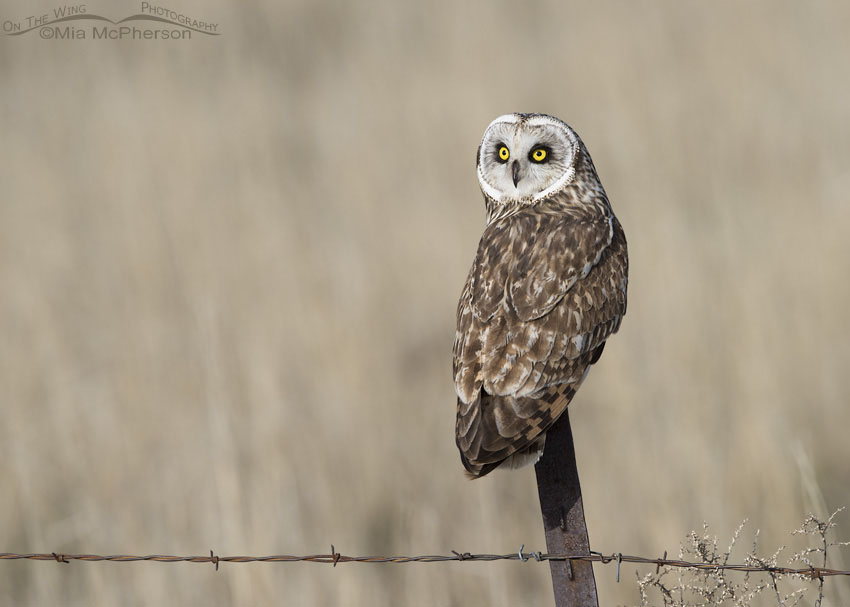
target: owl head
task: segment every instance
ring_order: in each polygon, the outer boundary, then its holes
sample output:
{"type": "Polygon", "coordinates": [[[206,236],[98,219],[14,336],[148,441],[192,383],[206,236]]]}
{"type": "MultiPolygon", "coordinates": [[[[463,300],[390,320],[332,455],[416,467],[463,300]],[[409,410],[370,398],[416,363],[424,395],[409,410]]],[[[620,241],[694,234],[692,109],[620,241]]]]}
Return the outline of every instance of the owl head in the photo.
{"type": "Polygon", "coordinates": [[[550,115],[514,113],[498,117],[487,127],[478,151],[477,160],[477,174],[483,194],[497,204],[517,203],[532,204],[560,190],[576,179],[576,160],[579,154],[581,143],[577,135],[566,123],[550,115]]]}

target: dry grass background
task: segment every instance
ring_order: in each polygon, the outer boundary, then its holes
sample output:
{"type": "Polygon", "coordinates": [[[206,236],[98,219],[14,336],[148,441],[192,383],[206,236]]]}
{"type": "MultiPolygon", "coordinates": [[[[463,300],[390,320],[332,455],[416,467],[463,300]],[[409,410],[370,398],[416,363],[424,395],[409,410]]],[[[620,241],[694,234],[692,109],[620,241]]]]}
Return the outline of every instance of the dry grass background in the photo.
{"type": "MultiPolygon", "coordinates": [[[[629,314],[571,408],[592,544],[598,551],[653,555],[676,552],[682,537],[705,520],[728,533],[749,516],[768,547],[783,543],[808,509],[822,515],[849,501],[850,221],[850,4],[814,2],[401,3],[383,0],[363,3],[179,1],[167,6],[220,24],[223,36],[180,42],[66,42],[0,36],[0,336],[0,485],[3,495],[0,551],[262,554],[327,552],[332,541],[344,554],[415,554],[545,548],[532,470],[466,482],[453,443],[454,399],[449,366],[455,305],[485,220],[472,157],[485,126],[497,115],[511,110],[552,112],[572,124],[585,140],[628,236],[632,263],[629,314]]],[[[14,604],[542,605],[552,600],[548,566],[533,563],[366,565],[198,565],[0,563],[0,603],[14,604]]],[[[639,602],[631,570],[617,586],[612,568],[600,568],[597,577],[602,605],[639,602]]],[[[20,19],[54,3],[3,2],[1,19],[20,19]]],[[[118,19],[139,9],[135,3],[101,3],[87,8],[118,19]]]]}

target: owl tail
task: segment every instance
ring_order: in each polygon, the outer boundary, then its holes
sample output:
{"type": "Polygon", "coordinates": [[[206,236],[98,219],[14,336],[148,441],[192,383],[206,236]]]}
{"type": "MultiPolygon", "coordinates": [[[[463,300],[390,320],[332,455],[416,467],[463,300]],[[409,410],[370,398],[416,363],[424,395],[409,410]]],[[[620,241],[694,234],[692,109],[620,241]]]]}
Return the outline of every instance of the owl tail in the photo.
{"type": "Polygon", "coordinates": [[[469,478],[480,478],[500,466],[514,469],[535,463],[542,454],[546,431],[566,408],[577,387],[573,384],[562,384],[548,387],[532,395],[520,397],[510,395],[500,396],[491,395],[482,389],[471,403],[459,402],[456,426],[456,441],[464,467],[469,478]]]}
{"type": "Polygon", "coordinates": [[[537,463],[542,455],[545,444],[545,432],[539,436],[535,442],[524,449],[516,452],[499,462],[483,464],[472,464],[461,451],[460,456],[465,469],[463,474],[470,480],[474,480],[482,477],[497,468],[505,470],[515,470],[537,463]]]}
{"type": "Polygon", "coordinates": [[[501,462],[486,464],[474,464],[461,452],[460,454],[461,460],[465,469],[463,474],[470,480],[474,480],[482,477],[494,470],[501,465],[501,462]]]}

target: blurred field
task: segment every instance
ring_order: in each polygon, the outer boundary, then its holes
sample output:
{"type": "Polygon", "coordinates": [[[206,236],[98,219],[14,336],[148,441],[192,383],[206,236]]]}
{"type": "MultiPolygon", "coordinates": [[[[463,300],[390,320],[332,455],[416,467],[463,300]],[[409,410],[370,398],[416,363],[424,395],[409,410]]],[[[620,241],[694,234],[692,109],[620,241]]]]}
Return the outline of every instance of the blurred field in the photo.
{"type": "MultiPolygon", "coordinates": [[[[176,2],[168,7],[219,23],[223,36],[185,41],[55,41],[0,35],[0,485],[3,497],[0,551],[199,554],[311,554],[336,548],[346,554],[505,552],[545,548],[532,470],[466,482],[453,442],[455,402],[450,370],[455,306],[485,220],[472,158],[490,119],[509,111],[546,111],[571,123],[585,140],[628,237],[632,267],[628,316],[571,407],[591,542],[596,550],[646,555],[675,554],[684,535],[707,519],[722,536],[748,516],[770,554],[806,514],[849,504],[850,278],[850,4],[791,2],[408,3],[385,0],[363,4],[176,2]]],[[[2,562],[0,566],[0,604],[33,605],[544,605],[552,601],[548,567],[533,563],[374,565],[194,565],[2,562]]],[[[624,566],[619,586],[610,567],[596,570],[602,605],[638,603],[633,568],[624,566]]],[[[22,17],[54,4],[5,2],[0,20],[22,17]]],[[[88,3],[88,10],[120,18],[138,7],[88,3]]],[[[832,606],[844,580],[828,580],[832,606]]],[[[850,540],[850,514],[838,518],[850,540]]]]}

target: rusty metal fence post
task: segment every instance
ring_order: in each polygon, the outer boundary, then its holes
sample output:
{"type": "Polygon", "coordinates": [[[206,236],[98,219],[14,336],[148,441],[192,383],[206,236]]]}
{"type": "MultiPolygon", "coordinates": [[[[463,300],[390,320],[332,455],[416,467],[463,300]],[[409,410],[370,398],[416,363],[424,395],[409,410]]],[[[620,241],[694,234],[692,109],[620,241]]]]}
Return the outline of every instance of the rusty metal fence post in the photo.
{"type": "MultiPolygon", "coordinates": [[[[589,541],[583,508],[573,440],[567,409],[547,432],[544,454],[535,467],[548,554],[590,555],[589,541]]],[[[598,607],[598,601],[592,563],[584,560],[549,560],[556,607],[598,607]]]]}

